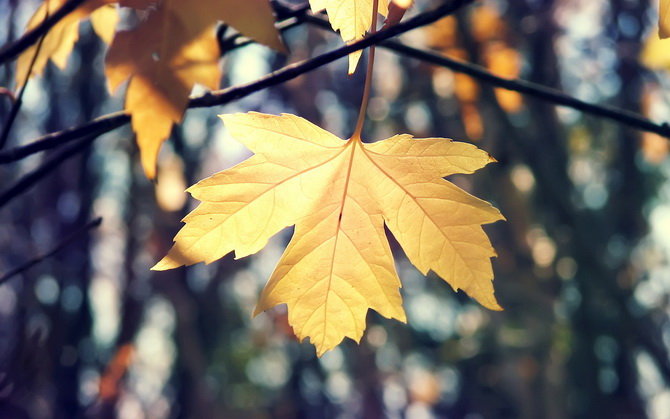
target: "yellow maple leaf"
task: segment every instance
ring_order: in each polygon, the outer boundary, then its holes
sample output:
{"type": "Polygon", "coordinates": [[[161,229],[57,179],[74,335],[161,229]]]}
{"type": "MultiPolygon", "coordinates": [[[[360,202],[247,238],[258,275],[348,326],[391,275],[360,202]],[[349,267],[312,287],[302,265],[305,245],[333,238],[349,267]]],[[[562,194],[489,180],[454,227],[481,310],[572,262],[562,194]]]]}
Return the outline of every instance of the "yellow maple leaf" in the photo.
{"type": "Polygon", "coordinates": [[[148,19],[132,31],[117,32],[106,59],[106,74],[110,91],[114,91],[123,82],[130,79],[126,95],[125,110],[132,115],[132,127],[136,134],[145,173],[151,180],[155,177],[157,157],[161,144],[169,137],[173,124],[181,122],[193,86],[197,83],[211,89],[217,89],[221,76],[218,61],[220,53],[214,30],[215,23],[222,20],[249,36],[260,42],[280,50],[284,48],[275,27],[272,10],[267,0],[247,0],[242,8],[238,2],[231,0],[200,0],[194,1],[166,0],[154,11],[150,11],[148,19]]]}
{"type": "MultiPolygon", "coordinates": [[[[117,11],[111,0],[90,0],[68,14],[48,31],[42,42],[39,52],[31,69],[31,64],[37,50],[37,44],[33,45],[24,51],[17,59],[16,74],[16,85],[17,89],[21,88],[29,78],[42,73],[50,59],[59,69],[64,69],[75,44],[79,37],[79,25],[82,20],[90,17],[95,31],[106,43],[110,42],[114,32],[114,28],[118,19],[117,11]]],[[[67,0],[45,0],[32,17],[27,26],[27,30],[33,29],[44,21],[47,10],[51,15],[64,4],[67,0]]]]}
{"type": "Polygon", "coordinates": [[[345,141],[297,116],[286,114],[279,116],[250,113],[221,116],[232,136],[256,154],[234,167],[216,174],[187,189],[201,204],[183,220],[186,224],[175,237],[175,244],[165,257],[151,269],[163,270],[204,261],[210,263],[233,251],[238,258],[252,254],[264,247],[270,237],[286,227],[295,225],[294,235],[262,293],[255,314],[282,303],[287,304],[289,321],[299,339],[309,337],[320,355],[336,346],[346,337],[359,341],[365,328],[366,313],[370,307],[386,317],[406,321],[399,291],[400,285],[384,230],[385,223],[403,248],[410,261],[425,275],[431,269],[457,289],[462,289],[487,308],[499,310],[492,284],[493,273],[490,259],[495,253],[481,225],[504,219],[497,209],[446,181],[443,177],[458,173],[471,173],[494,160],[485,152],[472,145],[441,138],[415,139],[409,135],[399,135],[369,145],[354,137],[345,141]]]}
{"type": "Polygon", "coordinates": [[[670,37],[670,0],[660,0],[659,7],[659,38],[664,39],[670,37]]]}
{"type": "MultiPolygon", "coordinates": [[[[372,23],[373,5],[373,0],[310,0],[310,6],[313,12],[318,12],[325,9],[332,27],[334,31],[339,31],[342,38],[346,43],[350,43],[360,40],[370,28],[372,23]]],[[[362,49],[353,53],[349,54],[349,75],[354,73],[361,55],[362,55],[362,49]]],[[[378,12],[384,16],[388,15],[389,0],[379,0],[378,7],[378,12]]]]}

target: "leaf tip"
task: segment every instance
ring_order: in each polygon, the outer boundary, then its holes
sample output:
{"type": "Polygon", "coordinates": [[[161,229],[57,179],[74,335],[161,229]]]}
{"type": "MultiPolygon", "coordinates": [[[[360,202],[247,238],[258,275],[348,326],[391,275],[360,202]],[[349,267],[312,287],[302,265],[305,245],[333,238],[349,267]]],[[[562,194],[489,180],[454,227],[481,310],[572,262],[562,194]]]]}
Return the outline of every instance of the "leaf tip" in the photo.
{"type": "Polygon", "coordinates": [[[232,114],[221,114],[217,115],[223,122],[227,127],[229,123],[234,121],[232,120],[239,118],[240,115],[246,115],[243,113],[236,113],[232,114]]]}
{"type": "Polygon", "coordinates": [[[474,296],[474,299],[487,309],[494,311],[502,311],[504,310],[499,304],[494,294],[493,293],[486,295],[474,296]]]}
{"type": "MultiPolygon", "coordinates": [[[[185,265],[189,264],[179,252],[175,250],[174,246],[168,253],[165,257],[164,257],[149,270],[156,271],[163,271],[178,268],[185,265]]],[[[193,262],[189,263],[192,264],[193,262]]]]}
{"type": "Polygon", "coordinates": [[[166,261],[167,257],[168,256],[166,256],[158,262],[152,267],[149,269],[152,271],[164,271],[170,269],[172,269],[172,267],[168,261],[166,261]]]}
{"type": "Polygon", "coordinates": [[[254,318],[258,315],[264,312],[265,310],[258,305],[260,304],[257,304],[252,315],[252,318],[254,318]]]}
{"type": "Polygon", "coordinates": [[[483,306],[493,311],[504,311],[504,308],[497,303],[498,302],[494,300],[492,303],[483,306]]]}

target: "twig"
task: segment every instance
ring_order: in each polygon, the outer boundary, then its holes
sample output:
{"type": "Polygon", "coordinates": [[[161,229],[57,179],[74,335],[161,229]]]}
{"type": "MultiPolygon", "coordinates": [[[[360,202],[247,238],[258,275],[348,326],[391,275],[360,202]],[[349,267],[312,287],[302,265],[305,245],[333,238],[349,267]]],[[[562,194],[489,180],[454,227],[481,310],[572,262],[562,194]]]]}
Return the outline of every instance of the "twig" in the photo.
{"type": "MultiPolygon", "coordinates": [[[[511,79],[497,76],[480,66],[463,61],[454,59],[432,52],[411,47],[394,40],[386,40],[379,43],[379,46],[425,62],[448,68],[454,71],[466,74],[494,86],[517,92],[594,115],[615,121],[645,131],[652,132],[670,139],[670,127],[668,123],[657,124],[633,112],[607,105],[594,104],[583,101],[557,90],[542,85],[519,79],[511,79]]],[[[322,18],[311,16],[305,16],[305,21],[318,27],[332,31],[330,24],[322,18]]]]}
{"type": "Polygon", "coordinates": [[[23,272],[42,261],[50,257],[71,243],[80,235],[88,231],[101,225],[102,221],[102,217],[98,217],[73,232],[54,246],[51,250],[30,260],[6,273],[0,277],[0,285],[2,284],[14,276],[23,272]]]}
{"type": "Polygon", "coordinates": [[[93,134],[79,140],[76,142],[67,146],[52,156],[47,159],[38,167],[22,177],[12,186],[0,194],[0,209],[12,199],[25,192],[36,183],[66,160],[72,157],[89,145],[100,134],[93,134]]]}
{"type": "Polygon", "coordinates": [[[0,65],[12,60],[39,40],[41,36],[47,32],[68,14],[85,2],[87,0],[69,0],[60,8],[41,24],[33,29],[27,32],[20,38],[12,43],[5,45],[0,51],[0,65]]]}
{"type": "MultiPolygon", "coordinates": [[[[22,105],[22,99],[38,56],[44,41],[48,33],[46,31],[40,38],[29,66],[23,86],[20,87],[20,91],[13,103],[4,127],[0,136],[0,149],[4,148],[9,137],[10,132],[15,120],[22,105]]],[[[46,4],[45,16],[43,22],[46,22],[49,17],[49,13],[48,2],[46,4]]]]}
{"type": "Polygon", "coordinates": [[[489,84],[538,98],[555,104],[572,108],[593,115],[608,119],[645,131],[655,133],[670,139],[670,127],[668,123],[657,124],[633,112],[607,105],[589,103],[568,95],[560,91],[538,84],[519,79],[509,79],[496,76],[480,66],[457,60],[444,56],[410,47],[396,41],[384,41],[381,46],[423,61],[449,68],[455,71],[467,74],[489,84]]]}
{"type": "Polygon", "coordinates": [[[90,122],[80,126],[48,134],[35,140],[28,144],[3,151],[0,151],[0,164],[5,164],[20,160],[30,155],[63,145],[67,143],[89,135],[100,135],[122,126],[130,122],[131,117],[123,112],[116,112],[95,119],[90,122]]]}

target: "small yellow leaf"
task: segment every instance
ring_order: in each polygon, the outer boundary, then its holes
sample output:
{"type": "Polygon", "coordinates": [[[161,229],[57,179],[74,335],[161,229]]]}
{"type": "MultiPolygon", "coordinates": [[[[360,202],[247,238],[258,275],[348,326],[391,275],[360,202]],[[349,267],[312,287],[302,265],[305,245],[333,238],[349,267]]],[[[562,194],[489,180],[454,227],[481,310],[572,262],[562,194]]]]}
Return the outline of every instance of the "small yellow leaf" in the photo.
{"type": "MultiPolygon", "coordinates": [[[[79,24],[81,20],[87,18],[96,10],[113,0],[90,0],[68,14],[49,30],[43,41],[31,70],[30,66],[37,50],[37,44],[33,45],[22,53],[17,59],[16,74],[16,86],[17,90],[23,86],[29,78],[42,73],[50,59],[60,70],[65,68],[69,56],[79,36],[79,24]]],[[[67,0],[45,0],[30,20],[27,26],[27,30],[33,29],[43,22],[47,12],[51,15],[64,4],[67,0]]],[[[103,12],[104,18],[113,19],[111,12],[103,12]]],[[[98,22],[99,28],[102,22],[98,22]]],[[[96,20],[100,20],[100,15],[96,20]]]]}
{"type": "MultiPolygon", "coordinates": [[[[315,12],[325,9],[332,27],[335,31],[339,31],[344,42],[349,43],[357,41],[363,38],[365,34],[370,28],[372,23],[373,5],[373,0],[310,0],[311,9],[315,12]]],[[[354,73],[361,54],[359,50],[354,56],[349,58],[349,75],[354,73]]],[[[379,0],[378,7],[378,12],[384,16],[388,15],[389,0],[379,0]]]]}
{"type": "Polygon", "coordinates": [[[659,38],[664,39],[670,37],[670,0],[660,0],[659,7],[659,38]]]}
{"type": "Polygon", "coordinates": [[[165,270],[202,261],[210,263],[233,251],[238,258],[252,254],[264,247],[270,237],[287,227],[295,224],[295,233],[262,293],[255,314],[279,304],[287,304],[289,322],[300,340],[309,337],[320,355],[336,346],[346,337],[359,341],[365,328],[366,312],[371,308],[386,317],[406,321],[399,292],[400,285],[384,230],[384,223],[403,247],[410,261],[425,275],[431,269],[457,289],[462,289],[486,307],[496,310],[500,309],[493,294],[491,258],[496,254],[481,226],[504,218],[488,203],[470,195],[442,178],[457,173],[471,173],[494,160],[486,153],[471,145],[442,138],[415,139],[409,135],[400,135],[372,144],[364,144],[357,137],[344,141],[301,118],[287,114],[280,116],[250,113],[221,116],[231,134],[256,154],[236,166],[203,180],[187,190],[202,203],[184,219],[186,224],[175,237],[175,245],[152,270],[165,270]]]}
{"type": "MultiPolygon", "coordinates": [[[[193,86],[198,83],[210,89],[216,89],[222,76],[218,63],[220,52],[214,28],[217,21],[224,20],[246,35],[277,49],[284,49],[274,25],[274,18],[268,0],[247,0],[243,8],[234,0],[200,0],[188,2],[177,0],[164,0],[156,10],[149,9],[148,19],[133,30],[117,33],[106,58],[106,74],[110,91],[114,91],[123,82],[130,79],[126,95],[125,110],[132,115],[132,124],[140,150],[142,165],[148,178],[153,179],[156,173],[157,156],[163,141],[169,137],[173,124],[181,122],[193,86]]],[[[147,1],[138,1],[138,6],[146,6],[147,1]]]]}

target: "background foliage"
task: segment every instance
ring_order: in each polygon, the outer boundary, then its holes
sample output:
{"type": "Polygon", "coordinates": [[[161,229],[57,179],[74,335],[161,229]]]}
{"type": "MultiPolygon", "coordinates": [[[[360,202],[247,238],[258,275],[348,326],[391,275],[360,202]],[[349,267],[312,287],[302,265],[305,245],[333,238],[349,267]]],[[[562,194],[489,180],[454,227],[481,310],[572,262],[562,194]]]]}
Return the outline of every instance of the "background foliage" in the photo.
{"type": "MultiPolygon", "coordinates": [[[[494,262],[496,295],[505,312],[489,312],[434,277],[422,278],[394,243],[409,326],[369,314],[367,332],[359,345],[349,341],[317,360],[312,346],[296,343],[281,308],[250,319],[257,298],[291,233],[282,233],[260,254],[234,262],[231,256],[211,265],[158,273],[148,269],[166,253],[184,215],[193,205],[182,192],[187,185],[246,158],[248,153],[229,137],[215,114],[240,111],[293,112],[346,139],[355,123],[363,82],[362,71],[347,81],[346,58],[223,107],[190,110],[161,153],[157,185],[145,179],[128,126],[82,144],[65,160],[64,147],[0,165],[0,195],[44,162],[61,162],[37,183],[0,207],[0,273],[7,272],[76,234],[59,252],[0,284],[0,418],[143,417],[258,417],[523,418],[664,417],[670,409],[670,330],[668,326],[670,195],[667,139],[544,101],[493,88],[470,77],[380,48],[366,139],[381,139],[400,132],[472,141],[500,161],[474,175],[451,179],[499,208],[509,221],[486,227],[500,256],[494,262]],[[79,230],[96,216],[104,219],[98,228],[79,230]]],[[[639,61],[646,38],[656,33],[656,2],[547,0],[483,1],[459,11],[455,16],[402,36],[401,41],[480,64],[499,74],[540,83],[592,103],[612,105],[667,121],[670,79],[657,60],[639,61]]],[[[81,124],[121,108],[121,96],[107,97],[102,74],[104,47],[86,22],[65,72],[48,65],[43,77],[30,81],[6,150],[45,134],[81,124]]],[[[341,46],[339,36],[304,22],[283,32],[291,54],[286,57],[254,44],[224,54],[224,87],[250,81],[286,64],[341,46]]],[[[0,4],[0,43],[18,38],[38,2],[2,0],[0,4]]],[[[14,65],[0,67],[0,85],[13,86],[14,65]]],[[[0,96],[0,111],[4,125],[12,102],[0,96]]],[[[418,1],[413,14],[431,7],[431,1],[418,1]]]]}

